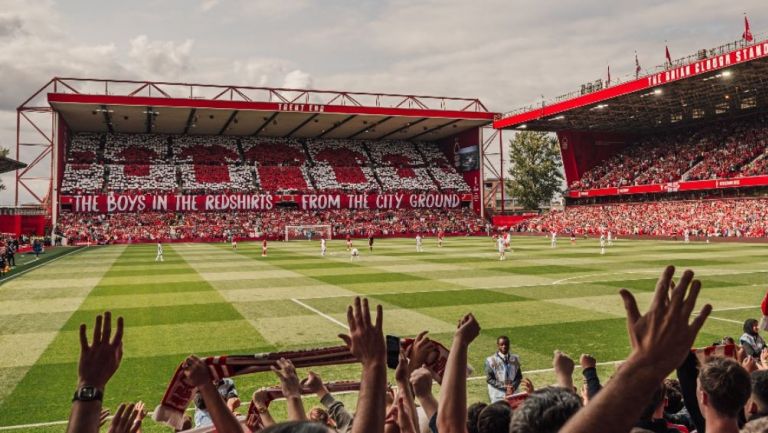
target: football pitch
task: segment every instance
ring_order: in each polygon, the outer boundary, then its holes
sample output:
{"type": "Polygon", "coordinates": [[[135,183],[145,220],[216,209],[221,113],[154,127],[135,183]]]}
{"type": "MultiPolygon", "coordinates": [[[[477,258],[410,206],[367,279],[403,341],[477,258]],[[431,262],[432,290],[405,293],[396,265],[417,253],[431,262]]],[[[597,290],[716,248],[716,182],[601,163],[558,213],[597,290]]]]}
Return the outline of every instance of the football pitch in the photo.
{"type": "MultiPolygon", "coordinates": [[[[712,303],[715,310],[695,343],[701,347],[727,336],[740,337],[744,318],[759,318],[759,304],[768,286],[768,246],[762,244],[649,241],[618,241],[601,257],[597,239],[579,240],[575,246],[563,238],[555,250],[544,237],[514,238],[506,261],[500,261],[490,238],[447,238],[444,248],[437,248],[434,238],[425,238],[423,253],[416,253],[414,239],[377,239],[372,254],[363,240],[354,241],[362,256],[351,262],[342,239],[329,242],[329,256],[321,257],[318,241],[270,242],[268,258],[261,257],[261,243],[241,242],[234,252],[229,244],[165,244],[165,262],[155,263],[155,245],[89,247],[74,252],[0,285],[0,431],[27,432],[62,432],[76,383],[79,346],[77,327],[86,322],[90,333],[95,315],[106,310],[125,317],[124,357],[120,368],[107,387],[104,405],[114,411],[120,402],[142,400],[152,409],[157,405],[177,365],[189,354],[206,355],[239,354],[340,345],[337,334],[345,332],[346,307],[356,295],[366,296],[383,305],[385,333],[408,337],[428,329],[431,337],[449,346],[457,320],[467,312],[475,313],[483,332],[470,348],[469,402],[487,400],[482,361],[495,351],[495,337],[504,334],[511,338],[511,352],[520,355],[523,371],[538,388],[553,383],[552,352],[557,348],[577,359],[581,352],[597,357],[601,379],[605,381],[629,351],[624,311],[617,289],[625,287],[635,292],[642,310],[648,305],[659,273],[667,263],[696,271],[704,286],[698,304],[712,303]]],[[[245,408],[254,388],[279,384],[272,372],[235,378],[245,408]]],[[[315,368],[325,381],[359,378],[359,365],[315,368]]],[[[147,418],[143,432],[170,431],[147,418]]],[[[271,404],[279,420],[285,413],[280,401],[271,404]]],[[[354,394],[341,396],[354,409],[354,394]]],[[[581,384],[579,369],[573,376],[581,384]]]]}

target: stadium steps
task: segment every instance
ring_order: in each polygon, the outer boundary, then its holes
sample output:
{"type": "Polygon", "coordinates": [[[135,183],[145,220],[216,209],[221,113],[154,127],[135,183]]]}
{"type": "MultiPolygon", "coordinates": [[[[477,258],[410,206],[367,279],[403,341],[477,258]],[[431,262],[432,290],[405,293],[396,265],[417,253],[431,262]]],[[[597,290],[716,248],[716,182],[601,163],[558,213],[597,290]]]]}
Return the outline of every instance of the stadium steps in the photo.
{"type": "Polygon", "coordinates": [[[432,168],[428,167],[427,160],[426,156],[420,146],[415,143],[411,143],[414,147],[422,160],[425,168],[427,168],[426,172],[436,187],[439,192],[443,192],[443,191],[439,183],[432,173],[432,168]]]}
{"type": "Polygon", "coordinates": [[[312,157],[310,152],[308,146],[304,140],[300,140],[300,143],[305,153],[306,159],[310,166],[315,166],[315,162],[312,157]]]}
{"type": "Polygon", "coordinates": [[[688,170],[681,175],[680,180],[681,181],[687,181],[690,173],[693,170],[705,159],[701,158],[696,161],[696,162],[696,163],[691,166],[688,170]]]}
{"type": "Polygon", "coordinates": [[[108,164],[103,164],[104,168],[102,181],[102,185],[100,189],[102,193],[107,193],[109,189],[109,180],[110,168],[108,164]]]}
{"type": "Polygon", "coordinates": [[[246,160],[240,137],[236,140],[236,144],[237,150],[241,163],[246,164],[247,164],[247,160],[246,160]]]}
{"type": "Polygon", "coordinates": [[[99,141],[99,146],[96,153],[96,161],[101,164],[105,164],[104,156],[106,145],[106,143],[107,139],[106,134],[102,134],[99,141]]]}
{"type": "MultiPolygon", "coordinates": [[[[315,166],[315,162],[312,157],[307,144],[305,140],[298,140],[301,145],[306,157],[306,162],[305,164],[306,168],[315,166]]],[[[306,169],[305,172],[307,180],[309,180],[309,183],[313,190],[317,190],[316,182],[310,170],[306,169]]]]}
{"type": "Polygon", "coordinates": [[[371,163],[371,167],[373,175],[379,187],[382,192],[385,188],[383,183],[379,177],[376,171],[376,167],[375,161],[365,141],[362,141],[362,147],[363,151],[371,163]]]}

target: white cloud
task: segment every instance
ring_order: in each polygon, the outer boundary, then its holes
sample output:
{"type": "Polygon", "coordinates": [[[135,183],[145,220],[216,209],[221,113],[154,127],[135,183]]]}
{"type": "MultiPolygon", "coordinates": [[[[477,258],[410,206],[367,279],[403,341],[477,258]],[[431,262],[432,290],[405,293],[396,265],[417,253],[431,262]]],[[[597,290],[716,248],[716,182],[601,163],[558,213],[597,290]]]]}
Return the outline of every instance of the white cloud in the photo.
{"type": "Polygon", "coordinates": [[[207,12],[214,8],[215,7],[220,3],[220,0],[203,0],[200,5],[200,10],[203,12],[207,12]]]}
{"type": "Polygon", "coordinates": [[[145,73],[144,79],[177,79],[190,71],[191,67],[191,54],[194,40],[188,39],[180,43],[172,41],[152,41],[145,35],[139,35],[130,41],[130,50],[128,54],[132,66],[136,67],[137,72],[145,73]]]}
{"type": "Polygon", "coordinates": [[[307,73],[297,69],[289,72],[285,77],[283,83],[282,87],[286,88],[299,89],[313,89],[313,80],[311,76],[307,73]]]}

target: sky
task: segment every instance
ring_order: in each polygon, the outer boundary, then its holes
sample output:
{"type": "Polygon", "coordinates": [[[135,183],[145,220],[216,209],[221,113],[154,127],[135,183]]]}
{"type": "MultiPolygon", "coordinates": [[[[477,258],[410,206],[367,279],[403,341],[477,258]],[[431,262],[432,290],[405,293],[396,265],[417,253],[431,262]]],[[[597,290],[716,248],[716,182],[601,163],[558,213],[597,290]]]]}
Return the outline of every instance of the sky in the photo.
{"type": "MultiPolygon", "coordinates": [[[[0,0],[0,147],[12,148],[11,158],[15,156],[16,130],[16,107],[54,76],[151,80],[413,94],[478,98],[493,112],[504,112],[578,89],[580,84],[604,78],[609,64],[613,79],[634,73],[635,51],[643,69],[664,63],[664,49],[667,44],[674,59],[741,38],[745,12],[755,35],[768,33],[768,8],[763,0],[724,2],[720,0],[611,0],[537,0],[354,0],[133,0],[129,2],[69,0],[0,0]]],[[[0,193],[0,205],[14,203],[14,173],[0,176],[7,189],[0,193]]],[[[26,149],[21,160],[28,159],[35,148],[26,149]]],[[[20,193],[20,202],[29,202],[30,194],[20,193]]],[[[44,182],[33,183],[33,189],[45,189],[44,182]]]]}

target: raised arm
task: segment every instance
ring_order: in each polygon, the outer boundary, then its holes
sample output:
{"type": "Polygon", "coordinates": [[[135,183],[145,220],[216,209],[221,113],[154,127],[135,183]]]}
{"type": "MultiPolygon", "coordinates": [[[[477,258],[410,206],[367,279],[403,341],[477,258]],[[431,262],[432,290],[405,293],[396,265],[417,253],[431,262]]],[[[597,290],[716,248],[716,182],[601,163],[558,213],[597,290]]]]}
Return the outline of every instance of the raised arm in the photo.
{"type": "Polygon", "coordinates": [[[579,359],[586,386],[587,401],[593,399],[598,392],[602,389],[596,368],[596,359],[592,356],[588,354],[582,354],[579,359]]]}
{"type": "Polygon", "coordinates": [[[103,396],[105,392],[107,383],[119,367],[122,355],[123,317],[118,317],[117,322],[117,327],[114,338],[110,341],[112,331],[111,326],[111,312],[105,312],[103,316],[98,314],[95,321],[92,345],[88,344],[85,324],[80,325],[79,334],[81,349],[78,370],[78,382],[67,429],[67,433],[97,433],[99,430],[103,396]]]}
{"type": "Polygon", "coordinates": [[[655,295],[649,310],[644,316],[640,314],[634,296],[624,288],[620,291],[627,313],[627,326],[632,348],[631,354],[614,377],[590,403],[587,407],[576,413],[560,431],[560,433],[593,432],[628,432],[639,417],[642,410],[649,402],[653,392],[667,375],[682,363],[688,354],[695,338],[711,311],[711,305],[705,305],[695,319],[689,324],[701,286],[699,280],[693,280],[693,271],[686,271],[676,286],[670,287],[675,267],[669,266],[664,271],[657,284],[655,295]]]}
{"type": "Polygon", "coordinates": [[[383,433],[385,416],[386,368],[386,349],[382,325],[383,319],[383,312],[381,306],[377,304],[376,324],[372,323],[367,299],[356,297],[353,306],[348,306],[347,317],[350,335],[338,335],[347,345],[352,353],[362,363],[362,371],[361,384],[354,422],[351,429],[352,433],[383,433]]]}
{"type": "Polygon", "coordinates": [[[294,366],[291,360],[281,359],[277,361],[277,367],[273,366],[271,368],[273,372],[277,375],[281,383],[283,394],[286,399],[288,419],[290,421],[307,421],[306,412],[301,397],[301,386],[294,366]]]}
{"type": "Polygon", "coordinates": [[[336,431],[340,433],[346,433],[351,427],[353,419],[352,415],[347,411],[343,403],[336,400],[327,388],[319,375],[313,371],[309,371],[307,378],[303,382],[304,385],[317,395],[321,402],[326,408],[330,417],[334,422],[336,426],[336,431]]]}
{"type": "Polygon", "coordinates": [[[421,367],[412,372],[410,378],[410,382],[413,388],[415,396],[418,400],[428,419],[430,419],[437,413],[438,407],[438,402],[432,392],[433,379],[431,371],[425,367],[421,367]]]}
{"type": "Polygon", "coordinates": [[[575,366],[574,361],[565,354],[558,350],[554,351],[553,364],[554,370],[557,380],[558,386],[571,390],[574,389],[572,376],[575,366]]]}
{"type": "Polygon", "coordinates": [[[211,416],[214,425],[218,433],[242,433],[243,429],[233,413],[228,407],[211,380],[210,373],[208,367],[201,359],[191,354],[185,361],[183,365],[185,375],[188,381],[197,388],[200,393],[211,416]]]}
{"type": "MultiPolygon", "coordinates": [[[[398,366],[395,371],[395,377],[398,388],[398,410],[405,411],[399,415],[398,423],[409,420],[413,423],[411,427],[414,433],[419,432],[418,423],[418,417],[413,393],[409,379],[410,375],[408,361],[401,349],[398,366]]],[[[407,430],[407,426],[400,425],[401,430],[407,430]]]]}
{"type": "Polygon", "coordinates": [[[468,345],[479,335],[480,327],[473,314],[468,314],[459,321],[448,358],[441,388],[437,418],[437,425],[439,433],[466,433],[467,415],[466,390],[468,345]]]}

